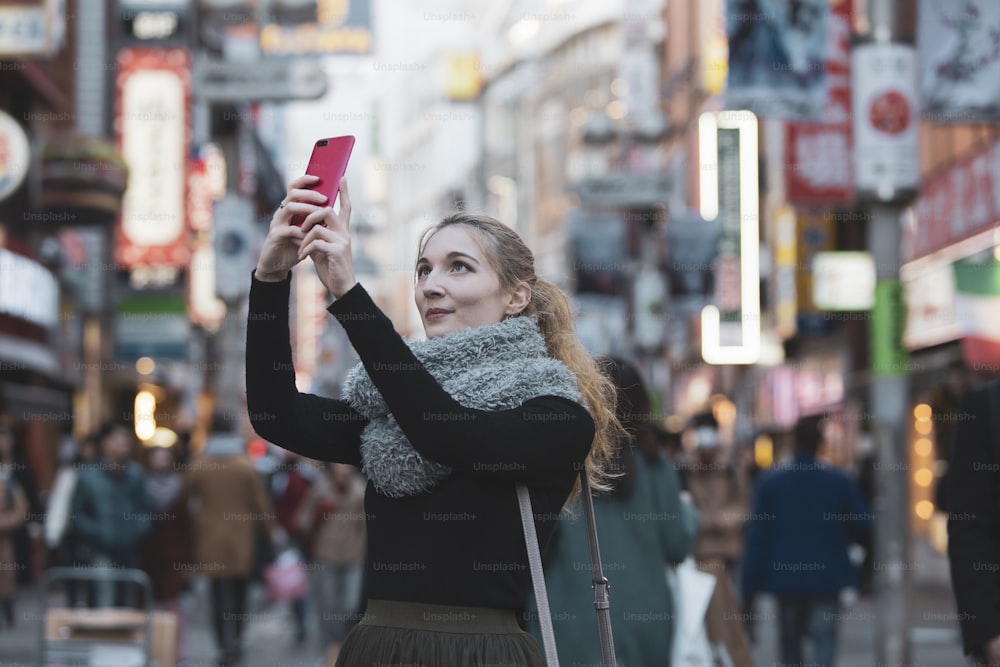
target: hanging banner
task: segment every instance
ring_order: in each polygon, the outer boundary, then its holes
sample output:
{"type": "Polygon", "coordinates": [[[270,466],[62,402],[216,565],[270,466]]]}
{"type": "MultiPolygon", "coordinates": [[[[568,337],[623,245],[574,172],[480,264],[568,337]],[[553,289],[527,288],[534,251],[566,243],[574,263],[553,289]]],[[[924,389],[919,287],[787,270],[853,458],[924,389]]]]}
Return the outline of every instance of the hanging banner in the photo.
{"type": "Polygon", "coordinates": [[[186,172],[188,159],[190,92],[190,66],[188,52],[182,49],[121,49],[117,56],[116,114],[114,123],[120,150],[129,168],[128,186],[124,196],[121,220],[116,236],[116,260],[125,267],[145,271],[158,267],[176,268],[187,264],[190,253],[186,231],[186,172]]]}
{"type": "Polygon", "coordinates": [[[919,46],[921,107],[923,118],[931,122],[952,123],[993,122],[1000,120],[1000,17],[1000,4],[993,0],[920,0],[918,10],[918,31],[917,42],[919,46]]]}
{"type": "Polygon", "coordinates": [[[852,2],[848,0],[833,0],[828,25],[828,55],[826,63],[826,103],[822,111],[822,123],[789,122],[785,124],[785,188],[787,201],[796,204],[834,204],[851,202],[853,189],[850,69],[852,2]]]}
{"type": "Polygon", "coordinates": [[[854,85],[852,102],[855,149],[855,185],[860,196],[886,202],[901,202],[909,199],[918,191],[920,180],[920,163],[918,151],[918,121],[916,107],[916,55],[913,47],[901,44],[876,44],[856,45],[852,52],[851,70],[854,85]]]}
{"type": "Polygon", "coordinates": [[[758,5],[740,0],[726,0],[726,22],[729,45],[728,77],[726,89],[726,107],[733,109],[748,109],[760,116],[799,120],[819,121],[826,96],[826,69],[830,0],[805,0],[767,3],[768,11],[747,11],[758,5]]]}

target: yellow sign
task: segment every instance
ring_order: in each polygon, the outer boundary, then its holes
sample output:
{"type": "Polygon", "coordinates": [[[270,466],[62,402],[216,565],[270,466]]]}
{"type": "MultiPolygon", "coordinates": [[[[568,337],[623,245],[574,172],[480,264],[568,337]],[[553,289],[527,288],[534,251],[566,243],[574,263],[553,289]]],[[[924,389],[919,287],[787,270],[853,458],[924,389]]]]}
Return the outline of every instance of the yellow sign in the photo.
{"type": "Polygon", "coordinates": [[[369,30],[362,28],[331,28],[318,24],[304,24],[294,27],[284,27],[273,23],[262,28],[260,37],[262,51],[267,54],[287,54],[345,53],[366,54],[371,52],[372,37],[369,30]]]}
{"type": "Polygon", "coordinates": [[[479,94],[481,82],[478,56],[474,54],[450,55],[447,60],[447,93],[450,100],[458,101],[475,99],[479,94]]]}

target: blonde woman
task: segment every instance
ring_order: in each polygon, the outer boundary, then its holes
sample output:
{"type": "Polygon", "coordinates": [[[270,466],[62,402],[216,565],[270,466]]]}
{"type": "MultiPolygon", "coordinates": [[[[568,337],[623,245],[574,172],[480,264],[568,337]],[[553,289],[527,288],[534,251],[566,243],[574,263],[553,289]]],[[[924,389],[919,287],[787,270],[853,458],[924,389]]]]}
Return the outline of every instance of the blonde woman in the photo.
{"type": "Polygon", "coordinates": [[[305,175],[293,181],[272,220],[251,286],[247,349],[247,396],[251,422],[261,437],[311,458],[351,464],[362,468],[369,480],[365,501],[367,525],[366,614],[345,640],[337,661],[340,666],[407,663],[435,665],[494,664],[540,666],[546,661],[538,643],[516,620],[532,587],[515,488],[527,484],[543,549],[562,507],[576,490],[579,472],[584,465],[593,483],[600,485],[611,447],[621,433],[614,409],[615,391],[574,335],[570,303],[564,292],[536,275],[532,253],[512,229],[488,217],[458,212],[428,229],[420,241],[415,269],[415,300],[428,340],[405,342],[355,278],[351,260],[350,201],[345,180],[340,185],[341,210],[336,214],[325,197],[306,188],[315,178],[305,175]],[[288,324],[289,269],[309,255],[321,281],[335,299],[328,312],[343,326],[362,363],[348,376],[341,401],[298,392],[295,387],[288,324]],[[301,228],[288,223],[295,214],[306,216],[301,228]]]}

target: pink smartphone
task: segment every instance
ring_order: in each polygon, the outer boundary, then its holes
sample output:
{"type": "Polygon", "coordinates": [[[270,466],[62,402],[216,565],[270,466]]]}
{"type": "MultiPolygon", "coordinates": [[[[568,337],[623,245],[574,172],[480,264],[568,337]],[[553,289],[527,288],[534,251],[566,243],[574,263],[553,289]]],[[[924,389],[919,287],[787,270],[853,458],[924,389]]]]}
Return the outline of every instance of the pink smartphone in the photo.
{"type": "MultiPolygon", "coordinates": [[[[320,192],[328,197],[327,206],[332,207],[338,195],[340,181],[345,174],[350,155],[355,143],[355,137],[350,135],[320,139],[316,141],[305,173],[318,176],[319,180],[306,188],[320,192]]],[[[304,222],[306,216],[299,214],[292,217],[291,224],[299,226],[304,222]]]]}

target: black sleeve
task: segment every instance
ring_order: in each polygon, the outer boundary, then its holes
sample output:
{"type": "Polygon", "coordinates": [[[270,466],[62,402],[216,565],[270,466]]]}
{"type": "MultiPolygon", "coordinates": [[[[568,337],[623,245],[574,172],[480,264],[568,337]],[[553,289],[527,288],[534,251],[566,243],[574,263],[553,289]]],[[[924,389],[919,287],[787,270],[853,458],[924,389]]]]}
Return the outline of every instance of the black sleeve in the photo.
{"type": "Polygon", "coordinates": [[[952,582],[966,651],[981,651],[985,642],[1000,634],[1000,583],[996,566],[1000,561],[1000,549],[998,543],[998,519],[994,503],[1000,478],[997,461],[993,453],[991,418],[1000,418],[990,414],[987,390],[979,390],[967,394],[955,419],[956,427],[953,433],[952,456],[949,468],[949,493],[948,549],[952,582]]]}
{"type": "Polygon", "coordinates": [[[492,412],[463,407],[446,392],[419,361],[360,284],[356,285],[327,309],[343,326],[366,369],[396,420],[412,445],[424,457],[459,470],[541,486],[565,484],[568,476],[577,473],[591,446],[595,432],[593,420],[583,405],[561,397],[543,396],[528,401],[517,408],[492,412]]]}
{"type": "Polygon", "coordinates": [[[296,389],[288,322],[290,275],[285,281],[274,283],[262,282],[253,277],[249,297],[249,308],[247,328],[246,369],[247,402],[250,420],[256,432],[265,439],[284,448],[312,459],[352,464],[360,467],[360,435],[368,420],[345,402],[300,392],[296,389]]]}

